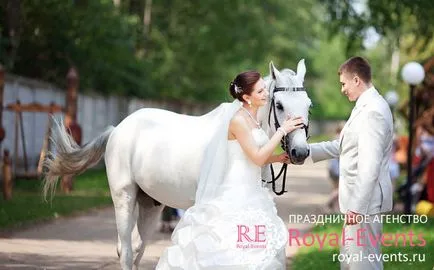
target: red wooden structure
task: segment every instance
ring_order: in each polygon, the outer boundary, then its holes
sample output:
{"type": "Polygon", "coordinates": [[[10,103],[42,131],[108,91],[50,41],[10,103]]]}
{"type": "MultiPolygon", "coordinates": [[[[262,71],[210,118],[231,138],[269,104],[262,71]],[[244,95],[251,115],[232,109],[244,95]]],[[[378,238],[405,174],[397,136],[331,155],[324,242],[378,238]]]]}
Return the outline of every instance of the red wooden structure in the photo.
{"type": "MultiPolygon", "coordinates": [[[[16,165],[18,162],[19,142],[21,139],[21,147],[23,152],[24,174],[19,175],[16,171],[12,173],[12,162],[13,158],[10,157],[8,149],[4,149],[2,175],[3,173],[3,195],[6,200],[12,197],[12,186],[13,177],[28,178],[37,178],[42,174],[43,166],[43,162],[48,151],[50,149],[49,140],[52,123],[52,116],[54,113],[65,112],[65,117],[64,122],[67,129],[78,144],[80,144],[82,135],[80,126],[77,122],[77,101],[78,83],[79,79],[78,74],[75,68],[71,68],[68,72],[67,77],[67,91],[65,103],[65,107],[52,103],[48,104],[33,103],[23,104],[18,100],[14,103],[8,104],[4,107],[3,101],[5,80],[4,79],[5,71],[0,64],[0,147],[5,135],[2,119],[3,109],[15,112],[15,124],[14,147],[15,158],[13,159],[16,165]],[[28,168],[28,163],[27,154],[25,146],[25,134],[23,128],[23,123],[22,116],[23,112],[30,113],[47,113],[47,119],[46,130],[38,164],[38,169],[34,172],[30,172],[28,168]]],[[[72,190],[72,177],[64,177],[62,180],[62,190],[68,193],[72,190]]]]}

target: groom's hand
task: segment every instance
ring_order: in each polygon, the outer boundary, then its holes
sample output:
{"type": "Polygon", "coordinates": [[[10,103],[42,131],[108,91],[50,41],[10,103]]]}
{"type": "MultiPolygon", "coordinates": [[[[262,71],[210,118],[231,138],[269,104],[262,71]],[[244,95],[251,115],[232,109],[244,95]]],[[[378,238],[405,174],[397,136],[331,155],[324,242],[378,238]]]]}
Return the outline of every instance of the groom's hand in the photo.
{"type": "Polygon", "coordinates": [[[345,224],[348,225],[354,225],[358,223],[357,220],[360,220],[356,217],[359,216],[360,216],[360,214],[350,211],[348,211],[345,215],[345,224]]]}

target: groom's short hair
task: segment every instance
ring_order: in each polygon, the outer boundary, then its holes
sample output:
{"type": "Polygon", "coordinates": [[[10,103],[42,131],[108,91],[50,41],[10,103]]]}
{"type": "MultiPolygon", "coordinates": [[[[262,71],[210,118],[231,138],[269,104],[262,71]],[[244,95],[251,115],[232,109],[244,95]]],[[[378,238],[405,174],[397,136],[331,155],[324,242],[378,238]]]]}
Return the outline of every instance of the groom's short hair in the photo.
{"type": "Polygon", "coordinates": [[[362,57],[358,56],[356,56],[347,60],[339,67],[338,74],[340,75],[343,73],[350,73],[358,75],[365,83],[370,83],[371,81],[371,69],[370,65],[367,60],[362,57]]]}

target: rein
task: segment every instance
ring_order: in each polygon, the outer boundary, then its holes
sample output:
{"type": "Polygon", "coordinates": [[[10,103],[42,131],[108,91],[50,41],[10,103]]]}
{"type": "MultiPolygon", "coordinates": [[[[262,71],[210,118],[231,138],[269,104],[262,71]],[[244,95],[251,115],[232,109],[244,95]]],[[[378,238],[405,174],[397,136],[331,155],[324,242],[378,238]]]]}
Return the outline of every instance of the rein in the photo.
{"type": "MultiPolygon", "coordinates": [[[[284,194],[286,192],[285,188],[286,184],[286,176],[288,164],[285,162],[276,177],[272,163],[270,163],[270,167],[271,171],[272,179],[271,181],[261,180],[268,184],[272,183],[272,189],[275,194],[279,196],[284,194]],[[276,182],[280,177],[283,172],[282,189],[279,191],[276,190],[276,182]]],[[[275,87],[274,89],[269,112],[268,117],[268,125],[271,126],[271,115],[273,111],[275,131],[280,127],[279,122],[277,118],[275,103],[274,94],[277,92],[281,92],[290,91],[294,92],[299,91],[306,91],[305,87],[275,87]]],[[[281,147],[285,152],[286,146],[286,135],[281,140],[281,147]]],[[[308,136],[308,130],[309,126],[304,124],[303,123],[302,129],[305,129],[306,137],[308,136]]]]}

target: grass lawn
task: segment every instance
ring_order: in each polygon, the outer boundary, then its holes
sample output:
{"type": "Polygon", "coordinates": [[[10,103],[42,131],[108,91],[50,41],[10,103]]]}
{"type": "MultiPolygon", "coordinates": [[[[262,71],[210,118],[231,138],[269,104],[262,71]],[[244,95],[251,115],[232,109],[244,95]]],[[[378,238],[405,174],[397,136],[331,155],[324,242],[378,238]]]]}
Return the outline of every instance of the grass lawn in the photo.
{"type": "Polygon", "coordinates": [[[314,135],[309,138],[308,143],[317,143],[319,142],[333,140],[333,137],[327,134],[320,134],[318,135],[314,135]]]}
{"type": "MultiPolygon", "coordinates": [[[[416,235],[413,239],[414,246],[410,246],[410,241],[408,236],[405,245],[403,241],[403,237],[398,237],[399,241],[395,247],[394,240],[385,243],[393,243],[391,247],[382,246],[382,254],[390,254],[389,262],[384,262],[384,269],[394,269],[405,270],[409,269],[432,270],[434,265],[434,218],[430,218],[426,224],[417,223],[407,226],[402,224],[392,223],[384,224],[383,234],[407,234],[411,231],[416,235]],[[399,253],[403,254],[408,254],[408,261],[392,261],[399,256],[399,253]],[[418,233],[427,242],[423,246],[423,242],[418,240],[418,233]],[[413,259],[413,254],[421,254],[416,256],[413,262],[409,262],[413,259]]],[[[307,247],[301,247],[294,259],[291,269],[297,270],[308,269],[339,269],[339,261],[333,262],[333,254],[339,254],[339,248],[333,246],[327,245],[328,241],[326,240],[323,250],[319,250],[319,245],[307,247]]],[[[325,234],[329,236],[333,233],[340,235],[342,224],[327,224],[324,226],[318,226],[313,229],[312,233],[321,235],[325,234]]],[[[401,255],[402,259],[406,255],[401,255]]]]}
{"type": "Polygon", "coordinates": [[[110,196],[108,184],[104,169],[90,170],[79,176],[75,177],[74,182],[74,191],[68,195],[64,194],[58,189],[51,202],[49,197],[47,198],[48,202],[44,201],[42,194],[42,180],[28,180],[18,179],[14,182],[13,197],[9,202],[0,197],[0,229],[10,229],[40,221],[47,220],[54,218],[97,207],[107,206],[112,203],[110,196]]]}

